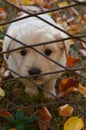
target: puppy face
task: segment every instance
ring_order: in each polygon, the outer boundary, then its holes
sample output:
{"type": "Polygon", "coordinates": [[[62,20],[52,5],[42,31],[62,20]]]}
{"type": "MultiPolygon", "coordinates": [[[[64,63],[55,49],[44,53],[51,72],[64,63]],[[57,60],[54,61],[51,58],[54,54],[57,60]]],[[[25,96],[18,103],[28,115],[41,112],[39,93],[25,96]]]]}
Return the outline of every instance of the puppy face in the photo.
{"type": "MultiPolygon", "coordinates": [[[[43,84],[49,80],[55,78],[57,75],[57,74],[50,75],[44,76],[39,76],[39,77],[36,75],[44,73],[51,72],[62,69],[57,65],[45,57],[41,55],[32,49],[30,48],[24,48],[24,49],[13,52],[9,57],[8,61],[12,61],[13,58],[15,60],[13,61],[17,68],[18,68],[17,71],[20,75],[25,76],[33,76],[32,81],[33,79],[35,83],[39,84],[43,84]]],[[[55,61],[61,63],[59,64],[65,65],[65,61],[66,61],[65,55],[64,42],[59,42],[57,43],[50,44],[34,47],[34,48],[41,53],[49,58],[50,58],[55,61]]],[[[46,37],[47,35],[47,41],[51,41],[51,39],[55,39],[55,37],[51,36],[51,37],[49,36],[48,38],[47,34],[44,34],[45,36],[36,38],[35,43],[34,40],[32,44],[44,42],[42,41],[46,41],[46,37]],[[44,38],[45,40],[41,39],[44,38]]],[[[18,43],[14,43],[16,42],[12,41],[12,45],[15,45],[14,49],[15,48],[23,47],[18,43]]],[[[26,39],[25,39],[28,46],[29,37],[28,39],[28,35],[26,39]]],[[[23,41],[25,37],[21,36],[21,37],[18,38],[23,41]]],[[[33,41],[33,38],[32,39],[33,41]]],[[[59,76],[59,73],[58,75],[59,76]]]]}
{"type": "MultiPolygon", "coordinates": [[[[56,74],[44,76],[36,76],[39,74],[61,70],[62,68],[49,60],[32,49],[31,48],[27,48],[25,49],[19,50],[11,53],[8,58],[7,61],[9,68],[10,68],[18,73],[23,76],[33,76],[32,81],[33,79],[35,83],[39,84],[43,84],[50,80],[59,76],[61,74],[56,74]]],[[[56,29],[55,29],[49,25],[45,24],[45,23],[38,20],[39,19],[32,18],[28,20],[27,20],[24,26],[22,22],[18,24],[18,23],[11,26],[10,27],[8,30],[8,34],[12,36],[18,40],[26,44],[27,45],[32,45],[43,42],[50,41],[66,37],[64,34],[56,29]],[[34,23],[30,21],[33,19],[34,23]],[[29,24],[29,28],[28,30],[28,26],[29,24]]],[[[49,58],[50,58],[56,62],[65,66],[66,61],[65,50],[64,46],[66,45],[63,41],[62,42],[58,42],[56,43],[33,47],[34,48],[41,53],[49,58]]],[[[13,49],[18,48],[23,46],[20,44],[6,37],[4,41],[4,42],[8,42],[4,44],[4,51],[9,49],[13,49]]]]}

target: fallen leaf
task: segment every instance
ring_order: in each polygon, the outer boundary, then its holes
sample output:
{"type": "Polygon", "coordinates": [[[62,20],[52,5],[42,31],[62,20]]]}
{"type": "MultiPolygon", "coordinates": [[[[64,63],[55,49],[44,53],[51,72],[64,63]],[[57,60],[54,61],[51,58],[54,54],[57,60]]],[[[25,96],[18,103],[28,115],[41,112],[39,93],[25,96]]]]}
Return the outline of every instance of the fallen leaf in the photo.
{"type": "Polygon", "coordinates": [[[43,8],[47,8],[47,9],[51,7],[52,5],[53,4],[57,1],[55,0],[48,0],[50,1],[44,0],[34,0],[34,4],[41,6],[43,8]]]}
{"type": "Polygon", "coordinates": [[[67,105],[64,105],[60,107],[59,107],[58,111],[59,109],[59,115],[64,116],[62,117],[67,117],[71,115],[72,114],[74,109],[73,110],[73,106],[72,108],[69,104],[65,104],[67,105]]]}
{"type": "Polygon", "coordinates": [[[43,123],[42,123],[40,119],[38,122],[39,129],[42,130],[47,130],[47,126],[43,123]]]}
{"type": "Polygon", "coordinates": [[[39,110],[39,114],[42,120],[47,121],[45,122],[50,122],[52,118],[52,117],[50,113],[46,107],[44,106],[39,110]]]}
{"type": "Polygon", "coordinates": [[[67,9],[69,12],[70,13],[73,15],[73,14],[77,16],[79,16],[79,15],[78,11],[73,7],[69,7],[71,8],[67,8],[67,9]]]}
{"type": "Polygon", "coordinates": [[[70,68],[74,66],[76,63],[80,61],[80,58],[76,58],[69,55],[67,55],[66,58],[67,59],[66,66],[70,68]]]}
{"type": "Polygon", "coordinates": [[[5,94],[4,90],[0,87],[0,98],[5,96],[5,94]]]}
{"type": "Polygon", "coordinates": [[[16,130],[16,128],[10,128],[12,129],[8,129],[11,130],[16,130]]]}
{"type": "Polygon", "coordinates": [[[6,70],[5,66],[6,68],[7,66],[5,59],[2,63],[2,65],[0,69],[0,74],[3,74],[6,70]]]}
{"type": "Polygon", "coordinates": [[[82,56],[86,57],[86,50],[84,49],[79,49],[79,51],[82,56]]]}
{"type": "Polygon", "coordinates": [[[4,8],[0,8],[0,20],[2,20],[6,19],[7,15],[7,13],[5,9],[4,8]]]}
{"type": "Polygon", "coordinates": [[[57,96],[58,98],[62,98],[68,94],[72,92],[79,92],[79,89],[77,88],[71,87],[65,91],[60,92],[57,96]]]}
{"type": "Polygon", "coordinates": [[[85,98],[86,96],[86,87],[83,87],[79,82],[79,91],[85,98]]]}
{"type": "Polygon", "coordinates": [[[59,2],[57,5],[60,7],[67,6],[68,4],[68,2],[66,1],[62,1],[64,2],[59,2]]]}
{"type": "Polygon", "coordinates": [[[40,121],[42,120],[47,123],[49,124],[52,118],[51,114],[50,113],[46,107],[44,105],[39,111],[39,113],[41,120],[38,121],[38,123],[40,130],[47,130],[47,126],[42,122],[40,121]]]}
{"type": "Polygon", "coordinates": [[[10,71],[8,70],[6,70],[3,75],[5,78],[10,77],[10,71]]]}
{"type": "MultiPolygon", "coordinates": [[[[8,1],[18,6],[20,6],[24,5],[24,0],[10,0],[8,1]]],[[[29,1],[30,0],[28,0],[28,1],[29,1]]]]}
{"type": "Polygon", "coordinates": [[[84,126],[83,119],[81,118],[76,117],[72,117],[68,119],[64,124],[64,130],[81,130],[84,126]]]}
{"type": "Polygon", "coordinates": [[[65,91],[69,88],[74,87],[74,88],[78,88],[79,82],[75,79],[72,77],[68,77],[70,78],[63,79],[60,81],[59,88],[61,91],[65,91]]]}
{"type": "Polygon", "coordinates": [[[82,42],[80,42],[80,47],[79,51],[81,55],[86,57],[86,44],[82,42]]]}
{"type": "Polygon", "coordinates": [[[0,115],[1,117],[5,117],[9,116],[9,117],[13,118],[12,114],[5,109],[0,107],[0,115]]]}
{"type": "Polygon", "coordinates": [[[74,43],[73,39],[70,39],[69,42],[70,47],[72,45],[74,45],[74,43]]]}
{"type": "Polygon", "coordinates": [[[86,51],[86,44],[83,42],[79,42],[81,46],[81,49],[85,49],[86,51]]]}
{"type": "Polygon", "coordinates": [[[4,66],[1,66],[0,71],[0,75],[2,75],[5,71],[6,70],[4,66]]]}
{"type": "Polygon", "coordinates": [[[0,51],[1,53],[2,49],[3,40],[0,39],[0,51]]]}
{"type": "Polygon", "coordinates": [[[61,80],[58,87],[61,92],[56,96],[60,98],[61,98],[65,96],[71,92],[79,92],[78,85],[79,87],[79,81],[72,77],[68,77],[70,78],[63,79],[61,80]]]}
{"type": "Polygon", "coordinates": [[[28,5],[33,4],[33,0],[23,0],[24,2],[24,4],[28,5]]]}

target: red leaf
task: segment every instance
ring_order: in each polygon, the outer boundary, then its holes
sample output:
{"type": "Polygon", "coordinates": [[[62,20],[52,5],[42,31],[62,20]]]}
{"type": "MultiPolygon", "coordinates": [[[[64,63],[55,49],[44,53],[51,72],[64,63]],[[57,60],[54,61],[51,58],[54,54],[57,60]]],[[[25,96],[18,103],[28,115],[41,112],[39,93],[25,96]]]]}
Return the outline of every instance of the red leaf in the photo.
{"type": "Polygon", "coordinates": [[[0,116],[3,117],[9,116],[9,117],[13,118],[12,114],[10,112],[6,111],[6,109],[0,107],[0,116]]]}
{"type": "Polygon", "coordinates": [[[74,79],[73,77],[68,77],[70,78],[62,79],[59,85],[59,88],[61,91],[65,91],[72,87],[77,88],[78,88],[79,82],[74,79]]]}
{"type": "Polygon", "coordinates": [[[66,66],[69,67],[73,67],[76,63],[80,61],[80,58],[76,58],[69,55],[67,55],[66,59],[67,57],[67,61],[66,66]]]}

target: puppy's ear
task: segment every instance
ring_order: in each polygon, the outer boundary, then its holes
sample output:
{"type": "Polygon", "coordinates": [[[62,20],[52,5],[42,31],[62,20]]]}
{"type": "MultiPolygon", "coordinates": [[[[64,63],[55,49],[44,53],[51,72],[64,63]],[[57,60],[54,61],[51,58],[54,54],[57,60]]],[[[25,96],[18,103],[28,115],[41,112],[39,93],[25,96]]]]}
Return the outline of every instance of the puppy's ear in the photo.
{"type": "Polygon", "coordinates": [[[65,50],[66,56],[69,52],[70,47],[69,40],[65,41],[64,42],[65,46],[65,50]]]}
{"type": "MultiPolygon", "coordinates": [[[[5,37],[3,41],[3,51],[9,51],[10,47],[11,41],[11,39],[7,37],[5,37]]],[[[7,52],[9,53],[5,53],[4,56],[7,60],[9,58],[9,54],[11,53],[7,52]]]]}
{"type": "MultiPolygon", "coordinates": [[[[63,42],[63,40],[59,42],[62,44],[59,44],[60,48],[64,48],[66,53],[67,54],[68,54],[70,47],[69,40],[64,40],[63,42]]],[[[56,36],[57,40],[61,40],[62,39],[67,38],[67,35],[65,34],[61,34],[60,36],[56,36]]]]}

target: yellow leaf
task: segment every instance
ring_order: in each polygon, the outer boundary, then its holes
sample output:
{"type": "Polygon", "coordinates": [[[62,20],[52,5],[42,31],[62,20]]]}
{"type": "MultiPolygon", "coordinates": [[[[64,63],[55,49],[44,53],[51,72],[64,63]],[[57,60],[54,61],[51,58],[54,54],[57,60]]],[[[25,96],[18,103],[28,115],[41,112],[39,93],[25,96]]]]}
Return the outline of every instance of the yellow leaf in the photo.
{"type": "Polygon", "coordinates": [[[70,47],[72,45],[74,45],[74,43],[73,39],[70,39],[69,42],[70,47]]]}
{"type": "Polygon", "coordinates": [[[27,5],[28,4],[33,4],[33,0],[22,0],[25,2],[23,3],[27,5]]]}
{"type": "Polygon", "coordinates": [[[81,130],[82,129],[84,125],[83,120],[84,119],[76,117],[72,117],[70,118],[65,122],[64,126],[64,130],[81,130]]]}
{"type": "Polygon", "coordinates": [[[85,98],[86,96],[86,88],[84,87],[79,83],[79,91],[85,98]]]}
{"type": "Polygon", "coordinates": [[[0,30],[3,31],[3,26],[0,26],[0,30]]]}
{"type": "Polygon", "coordinates": [[[12,128],[9,130],[16,130],[16,128],[12,128]]]}
{"type": "Polygon", "coordinates": [[[74,34],[77,32],[78,32],[79,28],[79,26],[75,24],[73,24],[69,27],[71,28],[68,30],[69,33],[74,34]]]}
{"type": "Polygon", "coordinates": [[[67,6],[68,4],[68,2],[64,1],[63,2],[59,2],[58,5],[60,7],[67,6]]]}
{"type": "Polygon", "coordinates": [[[64,116],[62,117],[67,117],[71,115],[72,114],[74,109],[73,110],[73,106],[72,108],[69,104],[65,104],[67,105],[64,105],[60,107],[59,108],[59,115],[64,116]]]}
{"type": "Polygon", "coordinates": [[[4,90],[0,87],[0,98],[5,96],[5,94],[4,90]]]}

